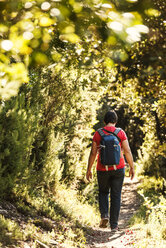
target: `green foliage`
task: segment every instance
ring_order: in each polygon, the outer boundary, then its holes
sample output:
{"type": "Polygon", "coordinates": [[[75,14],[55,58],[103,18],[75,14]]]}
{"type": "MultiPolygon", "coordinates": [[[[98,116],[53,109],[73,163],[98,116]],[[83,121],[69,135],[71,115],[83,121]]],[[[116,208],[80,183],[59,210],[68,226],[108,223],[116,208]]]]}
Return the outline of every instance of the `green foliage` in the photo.
{"type": "MultiPolygon", "coordinates": [[[[137,162],[137,171],[141,174],[154,177],[149,186],[149,191],[156,190],[164,195],[166,174],[165,163],[165,92],[165,1],[160,0],[152,1],[98,1],[45,1],[38,0],[31,2],[17,0],[0,2],[0,119],[0,193],[2,197],[17,199],[20,211],[34,215],[37,211],[56,221],[65,216],[77,226],[86,224],[91,225],[98,220],[89,204],[96,208],[97,197],[96,178],[92,184],[86,185],[84,181],[92,134],[99,126],[103,125],[103,115],[109,108],[113,108],[117,111],[119,118],[118,125],[126,131],[132,151],[137,162]]],[[[146,221],[162,223],[163,210],[159,207],[160,211],[153,209],[150,213],[144,215],[147,209],[147,204],[143,204],[141,215],[136,216],[140,222],[144,217],[146,221]]],[[[71,247],[73,240],[84,242],[82,230],[78,227],[74,233],[71,226],[65,234],[70,237],[66,246],[71,247]]],[[[164,200],[156,197],[154,201],[157,205],[164,200]]],[[[26,231],[31,239],[31,223],[26,231]]],[[[37,220],[36,225],[46,225],[41,220],[37,220]]],[[[61,242],[65,241],[66,237],[61,231],[61,242]]],[[[165,234],[165,227],[161,231],[163,238],[165,234]]]]}
{"type": "MultiPolygon", "coordinates": [[[[24,82],[28,82],[28,76],[29,68],[36,66],[40,66],[49,65],[50,62],[59,62],[64,54],[57,48],[64,48],[66,43],[72,46],[78,46],[77,53],[81,52],[84,42],[88,48],[90,43],[95,43],[94,52],[98,54],[98,45],[103,41],[115,50],[111,55],[110,59],[107,53],[106,60],[106,66],[110,67],[114,64],[113,60],[124,61],[129,57],[123,48],[119,49],[119,45],[123,47],[125,43],[127,48],[130,48],[132,43],[141,39],[141,33],[148,33],[148,28],[142,24],[141,9],[139,7],[140,15],[137,11],[138,7],[131,4],[133,8],[131,13],[119,10],[120,6],[116,5],[113,0],[110,4],[100,1],[84,1],[80,2],[70,1],[45,1],[37,0],[33,2],[21,1],[7,1],[0,2],[0,19],[1,23],[0,28],[0,49],[1,53],[0,60],[1,78],[0,95],[2,100],[6,100],[13,96],[17,95],[18,89],[24,82]],[[56,43],[55,50],[52,50],[52,44],[56,36],[56,43]],[[10,73],[15,75],[11,80],[10,73]],[[130,34],[134,29],[135,35],[130,34]],[[13,69],[19,73],[14,74],[13,69]]],[[[86,62],[92,65],[93,57],[93,51],[86,58],[90,57],[86,62]]]]}
{"type": "MultiPolygon", "coordinates": [[[[41,71],[33,70],[30,76],[30,83],[21,87],[19,95],[16,97],[4,102],[1,113],[1,127],[3,136],[1,142],[1,171],[2,193],[11,192],[14,186],[14,192],[20,191],[24,195],[33,192],[34,187],[47,189],[53,192],[56,191],[56,186],[62,178],[66,180],[68,177],[68,182],[80,180],[84,177],[86,168],[87,158],[89,151],[87,148],[91,136],[92,126],[95,120],[98,97],[96,100],[97,91],[92,88],[89,92],[89,86],[83,83],[95,74],[96,77],[96,72],[92,71],[87,75],[79,77],[79,71],[72,68],[69,72],[64,69],[64,74],[57,73],[56,68],[46,71],[45,68],[41,71]],[[53,80],[48,85],[48,80],[53,80]]],[[[97,86],[100,83],[99,78],[93,87],[97,86]]],[[[100,85],[99,90],[103,89],[100,85]]]]}
{"type": "MultiPolygon", "coordinates": [[[[80,183],[85,185],[83,181],[85,174],[89,150],[88,146],[90,142],[92,127],[95,122],[97,103],[101,93],[96,91],[96,85],[101,91],[103,86],[99,86],[99,72],[96,76],[96,71],[89,72],[89,74],[80,76],[79,71],[73,68],[64,69],[58,72],[56,67],[52,67],[51,69],[43,68],[43,70],[32,70],[30,76],[30,83],[22,86],[18,96],[4,102],[1,113],[4,118],[1,118],[2,127],[2,131],[5,135],[2,141],[1,154],[8,154],[5,149],[10,149],[10,153],[15,154],[14,160],[9,159],[6,167],[2,159],[3,170],[1,173],[1,181],[3,186],[1,196],[15,199],[19,211],[26,215],[30,214],[34,219],[37,214],[41,214],[57,222],[63,219],[63,224],[58,235],[59,239],[69,247],[81,242],[80,247],[85,243],[83,231],[81,229],[83,224],[94,225],[98,220],[94,209],[84,201],[89,193],[85,191],[83,199],[78,193],[78,189],[80,189],[80,183]],[[62,180],[69,185],[73,189],[67,189],[59,185],[62,180]],[[10,130],[17,130],[18,135],[10,136],[10,130]],[[16,117],[9,122],[6,118],[6,112],[9,116],[16,117]],[[75,225],[67,226],[66,218],[75,225]],[[17,145],[7,146],[14,140],[17,145]],[[67,230],[65,235],[63,235],[63,229],[66,225],[67,230]],[[96,82],[91,81],[95,74],[96,82]],[[88,86],[92,82],[92,87],[88,86]],[[12,167],[13,163],[16,167],[12,167]],[[5,144],[4,140],[8,141],[5,144]]],[[[41,226],[48,229],[50,227],[40,220],[30,224],[25,231],[26,237],[33,241],[34,235],[39,232],[34,226],[41,226]],[[33,233],[29,230],[31,225],[33,233]]],[[[49,236],[46,241],[41,234],[40,240],[45,243],[49,243],[49,236]]]]}
{"type": "MultiPolygon", "coordinates": [[[[125,112],[122,117],[128,116],[132,120],[128,125],[132,127],[128,129],[129,135],[137,137],[138,140],[141,135],[141,140],[135,142],[133,137],[133,145],[137,144],[137,151],[142,144],[139,155],[138,170],[141,166],[143,173],[150,175],[159,176],[166,178],[165,163],[166,156],[165,151],[165,103],[165,68],[165,25],[164,21],[165,11],[165,1],[160,0],[152,3],[152,1],[145,2],[146,10],[144,13],[144,23],[148,25],[149,29],[149,33],[146,38],[142,41],[135,43],[130,51],[128,49],[128,58],[117,67],[117,72],[114,83],[110,84],[110,88],[115,94],[115,95],[111,102],[111,106],[115,106],[118,110],[119,105],[125,106],[125,112]]],[[[105,102],[110,103],[110,98],[105,102]]]]}
{"type": "Polygon", "coordinates": [[[23,238],[23,232],[22,234],[19,225],[13,221],[12,221],[9,219],[5,219],[3,215],[0,215],[0,245],[6,245],[15,243],[17,239],[19,240],[23,238]]]}
{"type": "Polygon", "coordinates": [[[23,92],[16,98],[4,104],[4,106],[0,114],[1,116],[1,144],[0,142],[1,148],[1,170],[0,168],[1,174],[1,192],[12,187],[17,177],[19,178],[23,174],[25,169],[27,168],[31,149],[33,141],[33,136],[34,126],[37,121],[34,117],[34,119],[31,118],[32,110],[30,109],[26,111],[25,106],[25,96],[23,92]]]}
{"type": "Polygon", "coordinates": [[[143,178],[142,177],[142,182],[140,186],[138,191],[142,198],[142,203],[141,207],[138,211],[133,217],[131,221],[131,225],[135,226],[133,227],[139,229],[139,232],[137,232],[137,239],[138,237],[137,247],[144,247],[143,244],[146,244],[146,247],[150,247],[151,245],[156,246],[164,247],[166,243],[166,235],[165,237],[166,229],[166,224],[165,220],[166,212],[166,200],[163,195],[162,195],[160,190],[161,190],[163,182],[163,178],[159,178],[157,181],[155,177],[152,178],[147,177],[143,178]]]}
{"type": "Polygon", "coordinates": [[[164,185],[165,181],[163,177],[160,177],[156,179],[156,177],[152,176],[154,177],[143,176],[142,179],[141,187],[141,191],[144,196],[149,196],[150,199],[150,194],[154,195],[154,191],[155,191],[155,195],[152,197],[154,202],[154,199],[156,199],[156,203],[157,205],[158,201],[157,199],[159,198],[158,195],[160,196],[163,192],[163,194],[166,193],[164,190],[165,190],[164,185]]]}
{"type": "Polygon", "coordinates": [[[154,133],[156,133],[154,132],[151,126],[151,133],[147,132],[144,139],[144,142],[141,148],[138,153],[137,168],[138,173],[141,174],[152,176],[155,176],[156,178],[160,177],[164,177],[162,178],[166,179],[165,158],[166,157],[165,150],[165,146],[164,144],[162,145],[157,138],[154,133]]]}

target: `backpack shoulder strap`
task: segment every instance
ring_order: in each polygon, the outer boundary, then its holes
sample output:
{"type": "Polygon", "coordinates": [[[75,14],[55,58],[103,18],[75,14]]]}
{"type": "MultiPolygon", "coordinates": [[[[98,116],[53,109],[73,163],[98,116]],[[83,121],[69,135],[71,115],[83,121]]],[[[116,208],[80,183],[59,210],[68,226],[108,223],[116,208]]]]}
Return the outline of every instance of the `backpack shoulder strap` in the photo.
{"type": "Polygon", "coordinates": [[[117,134],[121,131],[121,128],[116,128],[114,132],[109,131],[103,128],[103,130],[109,133],[114,135],[115,136],[116,136],[119,141],[120,143],[121,141],[121,140],[118,136],[117,134]]]}
{"type": "Polygon", "coordinates": [[[123,129],[119,128],[116,128],[114,132],[114,133],[120,142],[121,142],[121,140],[118,136],[118,133],[123,129]]]}
{"type": "Polygon", "coordinates": [[[121,140],[118,136],[118,134],[121,130],[121,128],[116,128],[114,132],[109,131],[103,128],[101,128],[97,130],[97,131],[101,137],[105,136],[106,135],[103,131],[103,130],[107,132],[108,133],[115,135],[118,139],[120,142],[121,140]]]}
{"type": "Polygon", "coordinates": [[[103,131],[103,129],[101,128],[97,130],[97,131],[101,137],[106,135],[103,131]]]}
{"type": "Polygon", "coordinates": [[[121,131],[121,128],[116,128],[114,132],[114,134],[118,135],[117,134],[121,131]]]}

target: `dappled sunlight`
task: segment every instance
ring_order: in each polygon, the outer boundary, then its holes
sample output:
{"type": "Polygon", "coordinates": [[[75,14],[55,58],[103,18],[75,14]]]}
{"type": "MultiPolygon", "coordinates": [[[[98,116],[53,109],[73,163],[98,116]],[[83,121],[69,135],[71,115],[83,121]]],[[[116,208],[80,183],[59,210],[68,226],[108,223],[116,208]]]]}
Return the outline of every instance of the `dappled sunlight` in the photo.
{"type": "MultiPolygon", "coordinates": [[[[0,0],[0,7],[0,174],[0,247],[17,247],[36,248],[40,246],[46,248],[54,246],[58,248],[105,248],[116,247],[151,248],[151,242],[154,247],[164,248],[166,236],[165,216],[166,174],[166,153],[165,140],[166,136],[165,121],[166,91],[165,84],[166,74],[165,37],[166,19],[166,0],[146,0],[142,1],[134,0],[116,1],[94,0],[36,0],[8,1],[0,0]],[[95,164],[93,168],[93,179],[88,183],[85,178],[90,151],[94,132],[104,125],[103,120],[104,114],[111,109],[115,110],[118,116],[117,126],[123,129],[127,136],[134,159],[137,178],[132,181],[126,176],[122,194],[122,201],[119,226],[121,230],[116,233],[111,232],[110,227],[103,230],[98,227],[100,220],[98,201],[98,188],[95,164]]],[[[130,172],[126,165],[126,175],[130,172]]]]}
{"type": "Polygon", "coordinates": [[[96,211],[96,209],[91,206],[90,205],[85,203],[83,204],[78,200],[77,196],[77,192],[76,190],[66,189],[63,187],[59,187],[56,193],[55,200],[55,202],[60,204],[61,208],[70,216],[76,220],[78,220],[81,224],[85,225],[89,225],[94,226],[99,223],[100,218],[99,217],[99,213],[97,216],[96,211]]]}
{"type": "MultiPolygon", "coordinates": [[[[1,35],[0,46],[3,56],[1,56],[1,60],[4,65],[3,69],[4,73],[8,69],[9,63],[7,60],[8,56],[12,56],[16,64],[23,60],[26,65],[22,73],[23,74],[27,73],[28,66],[35,65],[46,65],[53,60],[57,61],[56,57],[53,53],[49,53],[46,57],[45,52],[51,48],[51,42],[52,38],[56,32],[62,42],[75,44],[80,43],[85,39],[87,41],[93,41],[93,36],[96,36],[97,40],[102,34],[100,27],[103,20],[110,30],[107,34],[107,39],[110,45],[111,43],[109,38],[116,33],[117,37],[115,45],[119,43],[120,40],[124,42],[132,43],[141,40],[141,33],[148,33],[148,27],[142,25],[142,19],[138,12],[128,12],[120,13],[114,3],[103,3],[99,1],[98,4],[95,2],[91,4],[87,1],[81,3],[73,1],[68,2],[71,8],[69,8],[59,1],[44,1],[42,2],[38,0],[30,2],[24,0],[19,6],[19,1],[16,0],[14,6],[10,3],[0,6],[2,17],[2,22],[0,26],[0,31],[1,35]],[[76,22],[72,20],[71,16],[72,10],[75,14],[76,22]],[[7,19],[11,20],[9,26],[5,24],[7,19]],[[141,29],[135,28],[136,24],[143,27],[141,29]],[[95,24],[95,23],[99,23],[99,27],[95,24]],[[132,35],[129,31],[131,27],[132,35]],[[88,13],[88,8],[91,14],[88,13]],[[10,54],[6,54],[7,51],[10,54]],[[92,24],[94,20],[94,25],[92,24]]],[[[18,90],[22,83],[21,79],[20,81],[16,82],[18,90]]],[[[153,11],[151,10],[151,14],[153,15],[153,11]]],[[[6,93],[10,95],[10,91],[6,93]]]]}
{"type": "Polygon", "coordinates": [[[12,41],[8,40],[3,40],[1,43],[2,50],[3,49],[6,51],[10,51],[12,49],[13,45],[12,41]]]}

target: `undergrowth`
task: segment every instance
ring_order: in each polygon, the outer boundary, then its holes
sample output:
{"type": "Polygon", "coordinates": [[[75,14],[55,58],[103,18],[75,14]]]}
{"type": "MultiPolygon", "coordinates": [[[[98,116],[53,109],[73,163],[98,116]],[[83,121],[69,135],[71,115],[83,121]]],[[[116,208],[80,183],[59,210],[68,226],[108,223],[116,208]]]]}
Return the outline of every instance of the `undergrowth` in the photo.
{"type": "Polygon", "coordinates": [[[137,230],[137,241],[134,247],[139,248],[152,248],[156,247],[165,248],[166,246],[166,199],[164,196],[162,187],[163,183],[163,178],[156,179],[155,177],[148,178],[150,177],[143,177],[142,182],[138,190],[138,192],[142,199],[142,204],[140,208],[130,221],[131,226],[137,230]]]}
{"type": "Polygon", "coordinates": [[[39,247],[39,242],[51,246],[52,243],[58,247],[68,248],[73,247],[85,247],[86,240],[85,237],[85,232],[87,232],[90,226],[94,226],[99,220],[99,216],[96,212],[96,209],[92,206],[85,202],[85,196],[78,196],[77,190],[69,188],[63,185],[59,185],[57,188],[55,193],[46,192],[42,189],[34,190],[33,195],[30,196],[23,187],[20,191],[16,188],[14,201],[17,211],[20,215],[26,218],[18,223],[17,219],[11,220],[9,216],[0,216],[0,246],[10,247],[11,244],[21,248],[21,242],[25,242],[34,248],[39,247]],[[22,189],[24,192],[24,198],[22,195],[22,189]]]}

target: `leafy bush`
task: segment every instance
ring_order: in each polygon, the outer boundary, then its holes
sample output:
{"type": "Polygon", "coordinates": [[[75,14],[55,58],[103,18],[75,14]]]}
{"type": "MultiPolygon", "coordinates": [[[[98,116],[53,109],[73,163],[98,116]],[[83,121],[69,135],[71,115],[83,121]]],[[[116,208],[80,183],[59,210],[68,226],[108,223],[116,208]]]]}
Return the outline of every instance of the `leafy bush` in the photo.
{"type": "Polygon", "coordinates": [[[160,192],[163,179],[163,178],[158,179],[158,180],[154,177],[151,178],[147,177],[143,178],[142,176],[142,183],[139,188],[139,191],[138,191],[142,198],[143,202],[140,209],[138,211],[133,217],[131,220],[131,225],[135,228],[140,230],[137,233],[137,247],[141,248],[146,246],[147,247],[152,247],[150,246],[156,247],[158,246],[164,248],[166,244],[166,200],[161,191],[160,192]]]}

